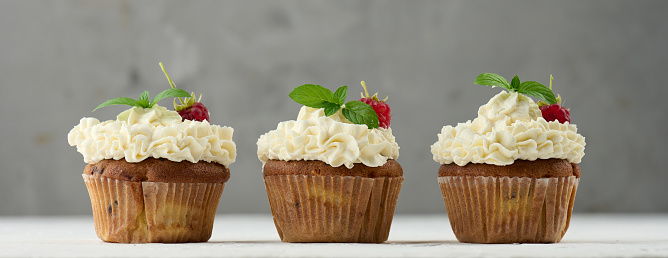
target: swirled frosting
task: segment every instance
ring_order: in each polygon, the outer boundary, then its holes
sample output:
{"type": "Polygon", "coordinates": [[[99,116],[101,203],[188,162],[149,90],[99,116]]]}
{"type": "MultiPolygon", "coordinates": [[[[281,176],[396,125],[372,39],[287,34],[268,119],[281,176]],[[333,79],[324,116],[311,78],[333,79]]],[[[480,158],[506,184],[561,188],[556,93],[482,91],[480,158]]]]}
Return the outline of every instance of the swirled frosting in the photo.
{"type": "Polygon", "coordinates": [[[119,160],[124,158],[128,162],[140,162],[150,157],[157,158],[164,158],[174,162],[189,161],[195,163],[199,161],[215,162],[227,166],[235,161],[236,155],[236,146],[232,139],[233,129],[210,124],[206,120],[201,122],[188,120],[183,121],[177,112],[168,110],[164,107],[156,105],[151,108],[134,107],[119,114],[116,120],[101,122],[95,118],[82,118],[79,124],[68,133],[68,141],[71,146],[76,146],[78,151],[83,155],[86,163],[94,164],[104,159],[112,159],[119,160]]]}
{"type": "Polygon", "coordinates": [[[303,106],[300,111],[297,120],[286,121],[279,123],[277,129],[260,136],[257,142],[258,150],[258,158],[264,163],[269,159],[286,161],[295,160],[320,160],[334,167],[344,165],[348,168],[352,168],[356,162],[371,167],[382,166],[389,159],[396,159],[399,155],[399,148],[392,133],[391,128],[386,129],[380,128],[368,129],[366,125],[353,124],[344,117],[340,111],[330,116],[325,116],[323,109],[317,109],[303,106]]]}
{"type": "Polygon", "coordinates": [[[548,159],[552,158],[565,159],[572,163],[579,163],[584,155],[585,139],[582,135],[578,134],[576,125],[567,122],[562,124],[557,121],[548,122],[542,117],[541,112],[537,105],[528,97],[518,93],[504,91],[493,97],[487,104],[480,107],[478,113],[478,117],[465,123],[458,123],[456,127],[444,126],[438,137],[438,141],[431,146],[434,161],[444,164],[455,163],[459,166],[463,166],[470,162],[498,165],[508,165],[519,159],[525,160],[548,159]]]}

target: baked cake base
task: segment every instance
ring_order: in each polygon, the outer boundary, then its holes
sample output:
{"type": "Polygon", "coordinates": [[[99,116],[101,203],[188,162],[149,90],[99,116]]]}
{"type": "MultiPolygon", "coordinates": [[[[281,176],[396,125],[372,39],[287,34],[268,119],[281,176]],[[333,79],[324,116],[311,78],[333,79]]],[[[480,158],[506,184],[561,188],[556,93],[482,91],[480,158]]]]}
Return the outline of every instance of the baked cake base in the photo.
{"type": "Polygon", "coordinates": [[[403,180],[401,167],[393,160],[388,160],[385,166],[370,168],[358,163],[350,170],[343,166],[334,168],[321,161],[268,161],[264,168],[264,180],[274,221],[281,240],[285,242],[341,242],[364,243],[380,243],[387,240],[397,200],[403,180]]]}
{"type": "Polygon", "coordinates": [[[164,243],[205,242],[210,238],[218,203],[224,188],[224,183],[229,177],[229,171],[225,166],[215,163],[201,162],[195,163],[187,162],[172,162],[165,159],[150,159],[137,163],[129,163],[124,160],[104,160],[95,164],[86,165],[83,176],[90,197],[96,232],[99,238],[106,242],[129,243],[164,243]]]}
{"type": "Polygon", "coordinates": [[[562,239],[568,228],[579,181],[580,170],[578,164],[571,164],[564,160],[552,159],[550,160],[520,161],[508,166],[497,166],[485,164],[471,164],[461,167],[453,164],[443,165],[439,171],[438,181],[441,189],[451,226],[459,242],[480,243],[556,243],[562,239]]]}

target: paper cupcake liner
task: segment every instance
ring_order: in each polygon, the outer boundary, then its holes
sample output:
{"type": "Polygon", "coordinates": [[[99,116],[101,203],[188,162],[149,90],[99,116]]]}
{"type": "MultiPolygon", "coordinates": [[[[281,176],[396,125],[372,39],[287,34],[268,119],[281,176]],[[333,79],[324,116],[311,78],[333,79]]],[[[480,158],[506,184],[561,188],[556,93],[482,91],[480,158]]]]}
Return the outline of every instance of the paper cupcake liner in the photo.
{"type": "Polygon", "coordinates": [[[275,175],[264,177],[265,184],[272,213],[277,230],[282,241],[287,242],[336,242],[379,243],[387,240],[399,192],[404,178],[400,177],[392,177],[370,178],[345,176],[275,175]]]}
{"type": "Polygon", "coordinates": [[[224,183],[174,183],[152,182],[134,182],[83,175],[90,196],[96,233],[102,241],[124,243],[161,243],[184,242],[204,242],[210,238],[217,206],[224,187],[224,183]]]}
{"type": "Polygon", "coordinates": [[[525,177],[446,176],[438,178],[450,222],[455,235],[460,242],[483,243],[554,243],[560,241],[568,229],[575,196],[580,179],[574,176],[536,179],[525,177]]]}

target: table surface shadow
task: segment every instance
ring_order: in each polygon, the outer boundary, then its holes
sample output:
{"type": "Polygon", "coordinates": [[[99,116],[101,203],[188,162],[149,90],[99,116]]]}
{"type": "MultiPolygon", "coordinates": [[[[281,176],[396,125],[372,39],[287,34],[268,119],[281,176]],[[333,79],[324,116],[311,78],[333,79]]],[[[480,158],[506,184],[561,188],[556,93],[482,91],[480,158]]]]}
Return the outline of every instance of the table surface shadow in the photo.
{"type": "Polygon", "coordinates": [[[411,257],[668,257],[668,214],[574,214],[568,231],[560,243],[552,244],[470,244],[457,242],[445,214],[419,215],[395,215],[388,241],[380,244],[338,243],[285,243],[280,241],[270,215],[231,214],[216,216],[212,238],[204,243],[170,244],[124,244],[106,243],[98,239],[94,231],[92,216],[60,217],[0,217],[0,257],[197,257],[411,257]]]}

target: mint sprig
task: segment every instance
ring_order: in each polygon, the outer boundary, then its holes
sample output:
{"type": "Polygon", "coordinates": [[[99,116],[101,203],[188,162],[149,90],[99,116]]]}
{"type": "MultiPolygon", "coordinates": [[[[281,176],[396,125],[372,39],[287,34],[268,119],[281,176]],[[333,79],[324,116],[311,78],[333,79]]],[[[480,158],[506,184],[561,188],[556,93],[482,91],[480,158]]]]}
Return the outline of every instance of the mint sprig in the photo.
{"type": "Polygon", "coordinates": [[[132,98],[121,97],[108,100],[97,107],[93,110],[93,112],[98,109],[104,107],[114,105],[126,105],[140,107],[145,108],[149,108],[153,107],[156,103],[165,98],[172,97],[188,97],[191,95],[185,91],[181,89],[168,89],[163,91],[157,95],[149,103],[149,92],[145,91],[141,94],[138,100],[130,99],[132,98]]]}
{"type": "Polygon", "coordinates": [[[489,73],[485,73],[481,74],[475,79],[474,84],[476,84],[495,87],[500,87],[511,90],[511,85],[509,84],[505,78],[497,74],[489,73]]]}
{"type": "Polygon", "coordinates": [[[510,87],[514,89],[519,89],[520,85],[520,81],[518,76],[516,75],[511,81],[510,87]]]}
{"type": "Polygon", "coordinates": [[[144,91],[140,96],[137,102],[139,105],[144,106],[150,105],[149,99],[149,95],[148,91],[144,91]]]}
{"type": "Polygon", "coordinates": [[[301,104],[309,107],[318,108],[324,108],[327,116],[334,114],[339,109],[343,103],[339,98],[335,98],[334,93],[330,90],[319,85],[309,84],[305,84],[294,89],[289,95],[292,99],[301,104]]]}
{"type": "Polygon", "coordinates": [[[499,87],[504,88],[512,92],[516,92],[538,98],[550,104],[558,103],[558,101],[551,89],[535,81],[527,81],[520,83],[519,77],[517,75],[512,79],[510,85],[505,78],[497,74],[491,73],[482,73],[475,79],[474,84],[486,86],[499,87]]]}
{"type": "Polygon", "coordinates": [[[371,129],[379,127],[379,122],[377,114],[371,106],[363,102],[359,101],[348,101],[342,111],[342,114],[350,121],[356,124],[363,124],[367,125],[369,129],[371,129]]]}
{"type": "Polygon", "coordinates": [[[334,93],[334,97],[336,101],[337,99],[337,104],[339,104],[339,106],[344,104],[347,97],[347,86],[341,86],[343,87],[339,87],[334,93]]]}
{"type": "Polygon", "coordinates": [[[339,87],[334,93],[330,90],[319,85],[311,84],[305,84],[294,89],[289,95],[294,101],[305,106],[316,108],[323,108],[326,116],[331,116],[341,109],[343,116],[351,122],[357,124],[364,124],[370,129],[379,127],[378,115],[370,105],[360,101],[353,101],[345,102],[347,95],[347,86],[339,87]]]}

